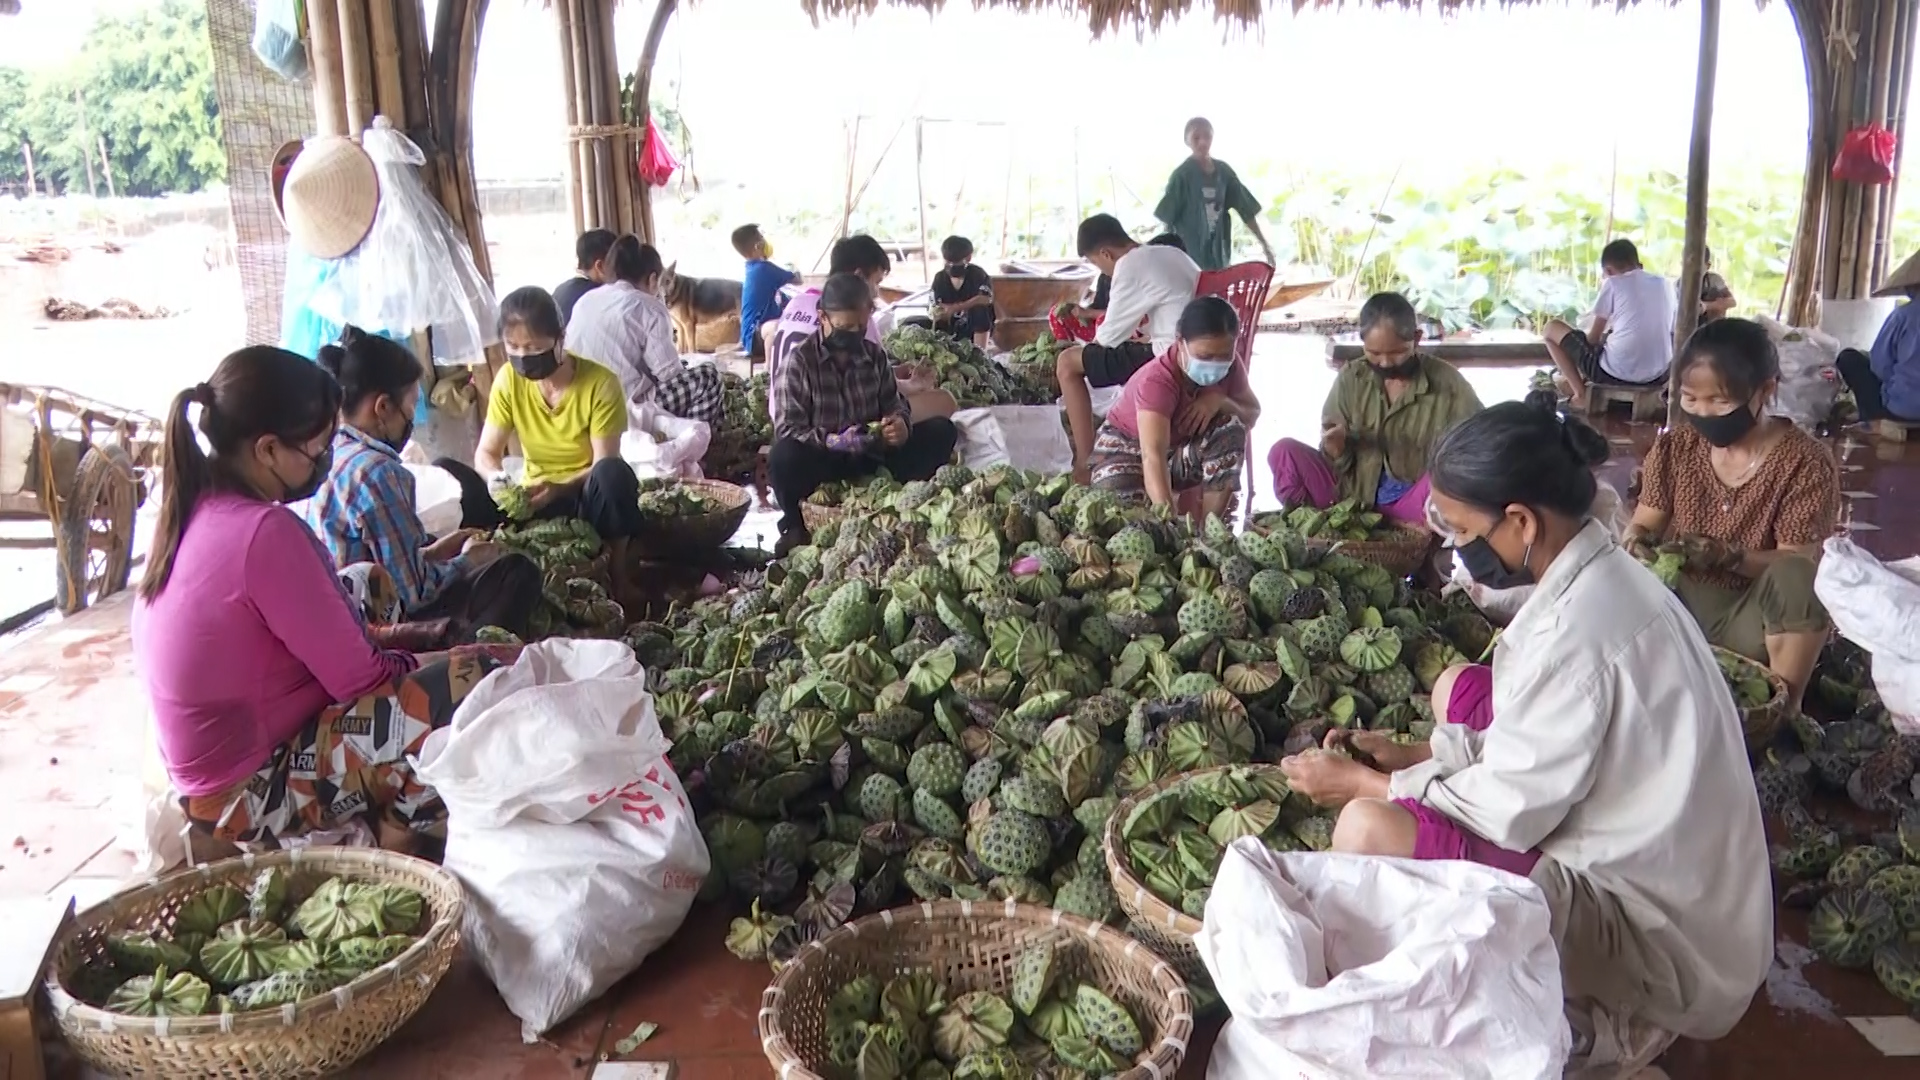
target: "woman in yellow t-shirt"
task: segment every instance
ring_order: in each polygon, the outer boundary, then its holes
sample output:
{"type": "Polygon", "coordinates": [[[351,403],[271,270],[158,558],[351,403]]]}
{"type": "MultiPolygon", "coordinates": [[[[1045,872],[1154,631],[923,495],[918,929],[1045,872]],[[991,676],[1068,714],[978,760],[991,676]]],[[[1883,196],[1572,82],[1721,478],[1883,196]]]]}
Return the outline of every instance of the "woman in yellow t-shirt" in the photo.
{"type": "Polygon", "coordinates": [[[620,439],[628,424],[625,396],[612,370],[564,351],[561,315],[551,295],[544,289],[526,286],[507,295],[500,303],[500,334],[511,364],[496,375],[474,459],[478,471],[443,462],[461,483],[463,519],[483,527],[497,527],[506,520],[494,504],[482,475],[501,473],[510,435],[517,435],[525,461],[524,487],[537,518],[576,517],[591,524],[608,545],[617,600],[632,595],[626,572],[626,545],[640,527],[638,478],[620,455],[620,439]]]}

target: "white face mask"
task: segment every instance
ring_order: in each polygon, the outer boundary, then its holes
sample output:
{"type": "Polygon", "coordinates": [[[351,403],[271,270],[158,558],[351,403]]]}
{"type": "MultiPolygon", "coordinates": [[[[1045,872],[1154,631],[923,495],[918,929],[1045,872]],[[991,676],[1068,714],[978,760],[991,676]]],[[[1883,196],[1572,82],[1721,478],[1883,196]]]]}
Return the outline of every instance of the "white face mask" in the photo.
{"type": "Polygon", "coordinates": [[[1226,378],[1232,367],[1232,360],[1211,360],[1194,356],[1184,352],[1184,370],[1193,382],[1201,386],[1212,386],[1226,378]]]}

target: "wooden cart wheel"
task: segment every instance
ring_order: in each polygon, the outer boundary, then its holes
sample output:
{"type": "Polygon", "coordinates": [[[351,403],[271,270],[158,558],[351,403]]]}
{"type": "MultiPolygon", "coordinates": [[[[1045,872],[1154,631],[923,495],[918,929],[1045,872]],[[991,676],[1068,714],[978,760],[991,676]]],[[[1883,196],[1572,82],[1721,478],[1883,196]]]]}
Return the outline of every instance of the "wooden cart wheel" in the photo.
{"type": "Polygon", "coordinates": [[[62,615],[71,615],[127,587],[130,576],[139,481],[126,450],[110,443],[91,447],[80,462],[70,498],[58,525],[56,603],[62,615]]]}

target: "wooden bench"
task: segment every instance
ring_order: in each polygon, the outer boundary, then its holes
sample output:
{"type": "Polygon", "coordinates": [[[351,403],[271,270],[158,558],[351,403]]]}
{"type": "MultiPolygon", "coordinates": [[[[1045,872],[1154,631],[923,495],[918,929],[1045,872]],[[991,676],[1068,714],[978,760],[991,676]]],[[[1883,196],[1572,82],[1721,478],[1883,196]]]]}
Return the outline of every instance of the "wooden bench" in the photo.
{"type": "MultiPolygon", "coordinates": [[[[1422,342],[1421,351],[1458,367],[1528,367],[1551,366],[1552,359],[1544,341],[1535,334],[1519,331],[1487,331],[1472,335],[1448,339],[1429,339],[1422,342]]],[[[1345,336],[1329,340],[1327,351],[1329,366],[1338,369],[1350,361],[1364,357],[1364,351],[1357,337],[1345,336]]]]}
{"type": "Polygon", "coordinates": [[[1612,405],[1623,403],[1629,405],[1631,418],[1634,422],[1658,422],[1666,416],[1666,404],[1664,397],[1667,387],[1664,383],[1650,386],[1629,386],[1606,383],[1589,383],[1584,413],[1590,417],[1603,416],[1612,405]]]}
{"type": "Polygon", "coordinates": [[[1906,443],[1916,432],[1920,432],[1920,422],[1911,422],[1888,418],[1875,421],[1872,427],[1872,433],[1879,438],[1891,442],[1906,443]]]}

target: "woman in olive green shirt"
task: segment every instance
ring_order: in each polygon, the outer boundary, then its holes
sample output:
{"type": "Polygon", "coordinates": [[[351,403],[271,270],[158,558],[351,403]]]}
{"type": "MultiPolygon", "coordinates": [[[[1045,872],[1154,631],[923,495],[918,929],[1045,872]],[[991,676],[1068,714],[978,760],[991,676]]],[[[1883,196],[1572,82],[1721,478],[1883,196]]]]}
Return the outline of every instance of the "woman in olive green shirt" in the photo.
{"type": "Polygon", "coordinates": [[[1268,455],[1277,497],[1288,507],[1306,505],[1321,508],[1350,499],[1379,510],[1391,520],[1417,525],[1426,522],[1427,468],[1433,447],[1450,427],[1483,408],[1472,388],[1453,366],[1417,351],[1421,336],[1414,307],[1397,292],[1372,296],[1361,310],[1358,322],[1366,360],[1345,365],[1323,406],[1322,435],[1319,449],[1289,438],[1276,443],[1268,455]]]}
{"type": "Polygon", "coordinates": [[[1196,117],[1187,123],[1184,137],[1192,155],[1174,170],[1154,216],[1182,239],[1186,249],[1202,270],[1221,270],[1232,264],[1231,212],[1237,213],[1259,242],[1269,265],[1278,265],[1272,249],[1261,230],[1257,219],[1261,206],[1258,199],[1242,184],[1232,167],[1211,157],[1213,131],[1209,120],[1196,117]]]}

